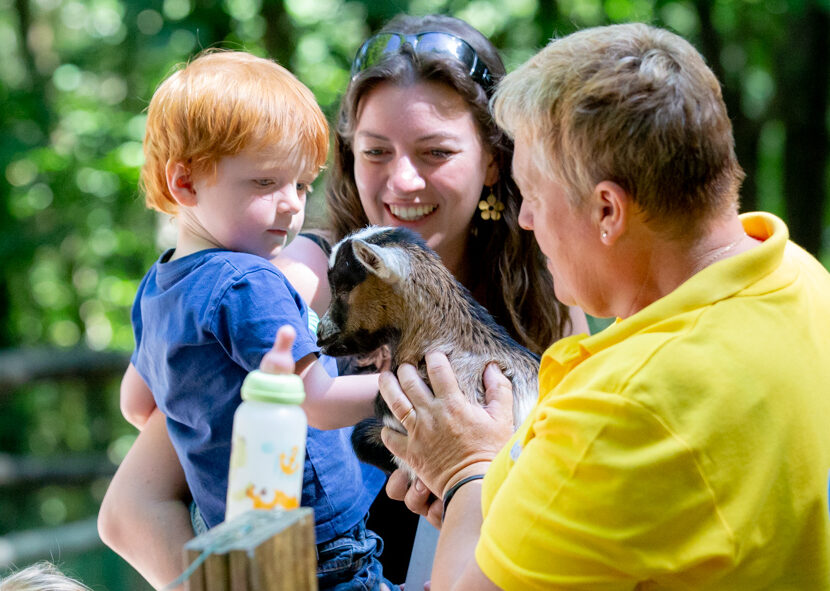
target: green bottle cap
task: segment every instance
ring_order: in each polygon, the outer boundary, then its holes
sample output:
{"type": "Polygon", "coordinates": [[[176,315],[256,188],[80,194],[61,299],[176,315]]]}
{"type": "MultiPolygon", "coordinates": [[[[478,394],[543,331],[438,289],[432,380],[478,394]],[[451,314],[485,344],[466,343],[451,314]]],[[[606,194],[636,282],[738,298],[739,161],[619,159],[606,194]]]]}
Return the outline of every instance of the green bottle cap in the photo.
{"type": "Polygon", "coordinates": [[[266,373],[259,370],[254,370],[248,374],[242,384],[241,393],[242,399],[287,404],[301,404],[305,398],[303,381],[299,376],[292,374],[276,374],[266,373]]]}

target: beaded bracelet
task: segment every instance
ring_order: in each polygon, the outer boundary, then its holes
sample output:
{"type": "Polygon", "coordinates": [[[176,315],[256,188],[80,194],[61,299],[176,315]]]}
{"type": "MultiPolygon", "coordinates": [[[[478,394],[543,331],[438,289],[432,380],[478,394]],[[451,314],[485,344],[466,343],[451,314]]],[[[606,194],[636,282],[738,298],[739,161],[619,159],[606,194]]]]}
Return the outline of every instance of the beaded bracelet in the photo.
{"type": "Polygon", "coordinates": [[[449,503],[459,488],[463,485],[471,481],[485,478],[483,474],[478,474],[463,478],[452,486],[445,494],[443,500],[443,505],[442,522],[444,521],[449,503]]]}

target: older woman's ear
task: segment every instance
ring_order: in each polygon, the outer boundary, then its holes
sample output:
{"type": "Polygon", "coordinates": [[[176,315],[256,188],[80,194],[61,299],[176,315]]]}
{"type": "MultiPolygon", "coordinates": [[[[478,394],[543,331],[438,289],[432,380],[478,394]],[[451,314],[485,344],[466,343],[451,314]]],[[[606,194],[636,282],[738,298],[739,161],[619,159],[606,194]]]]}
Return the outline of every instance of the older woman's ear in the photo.
{"type": "Polygon", "coordinates": [[[592,195],[592,204],[593,212],[599,232],[601,241],[606,245],[612,245],[626,230],[634,204],[630,195],[618,184],[612,181],[604,180],[597,184],[592,195]]]}

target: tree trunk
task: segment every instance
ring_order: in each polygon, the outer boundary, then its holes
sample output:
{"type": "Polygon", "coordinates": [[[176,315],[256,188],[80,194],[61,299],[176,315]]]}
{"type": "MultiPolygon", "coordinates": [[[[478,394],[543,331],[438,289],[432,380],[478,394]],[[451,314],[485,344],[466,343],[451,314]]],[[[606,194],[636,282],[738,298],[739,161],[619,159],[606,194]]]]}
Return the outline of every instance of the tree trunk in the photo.
{"type": "Polygon", "coordinates": [[[733,135],[735,139],[735,148],[738,161],[747,175],[741,189],[741,211],[753,211],[757,209],[757,184],[756,179],[758,164],[758,152],[760,132],[760,123],[747,117],[741,107],[741,89],[739,80],[728,80],[720,60],[723,44],[712,22],[711,13],[712,3],[708,0],[696,0],[695,3],[701,27],[700,38],[701,45],[700,50],[713,72],[721,83],[723,96],[733,127],[733,135]]]}
{"type": "Polygon", "coordinates": [[[822,232],[826,202],[825,171],[828,154],[827,108],[828,94],[828,50],[830,46],[830,15],[814,1],[809,1],[802,13],[793,16],[787,37],[788,41],[780,61],[781,98],[782,114],[786,130],[786,143],[784,159],[784,193],[791,238],[811,253],[818,254],[822,245],[822,232]]]}
{"type": "Polygon", "coordinates": [[[290,59],[296,49],[296,29],[285,10],[284,3],[279,1],[264,3],[261,12],[266,24],[266,31],[264,37],[266,48],[270,57],[288,69],[292,69],[290,59]]]}
{"type": "Polygon", "coordinates": [[[544,47],[556,33],[556,27],[560,17],[557,3],[550,1],[541,1],[534,21],[539,25],[540,32],[540,36],[537,40],[537,47],[544,47]]]}

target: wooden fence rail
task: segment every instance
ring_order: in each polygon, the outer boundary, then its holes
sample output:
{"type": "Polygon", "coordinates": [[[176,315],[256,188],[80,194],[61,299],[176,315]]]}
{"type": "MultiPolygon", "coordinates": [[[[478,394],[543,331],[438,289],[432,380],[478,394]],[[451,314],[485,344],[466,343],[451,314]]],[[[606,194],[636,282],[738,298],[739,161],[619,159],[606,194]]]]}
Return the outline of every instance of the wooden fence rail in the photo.
{"type": "Polygon", "coordinates": [[[92,517],[83,520],[55,527],[42,528],[13,532],[0,537],[0,572],[13,566],[25,565],[40,560],[53,560],[58,561],[67,555],[78,554],[99,547],[102,543],[97,532],[97,517],[92,517]]]}
{"type": "Polygon", "coordinates": [[[10,349],[0,351],[0,394],[9,394],[15,388],[30,382],[42,379],[80,378],[88,380],[104,377],[117,376],[125,370],[129,362],[129,354],[121,352],[93,351],[82,347],[68,349],[50,348],[36,348],[10,349]]]}
{"type": "MultiPolygon", "coordinates": [[[[129,361],[129,354],[120,352],[100,352],[81,347],[64,349],[42,347],[38,348],[8,349],[0,351],[0,397],[9,396],[19,387],[44,379],[79,379],[92,382],[121,375],[129,361]]],[[[96,478],[111,476],[117,467],[104,453],[82,454],[49,457],[21,456],[0,452],[0,488],[29,488],[50,485],[83,485],[96,478]]],[[[57,526],[9,532],[0,537],[0,570],[27,564],[39,560],[52,560],[84,552],[102,546],[97,530],[97,516],[57,526]]]]}
{"type": "Polygon", "coordinates": [[[69,455],[57,457],[23,456],[17,456],[0,452],[0,486],[14,486],[43,485],[44,483],[65,485],[84,484],[98,477],[113,476],[117,466],[104,453],[77,455],[69,455]]]}

